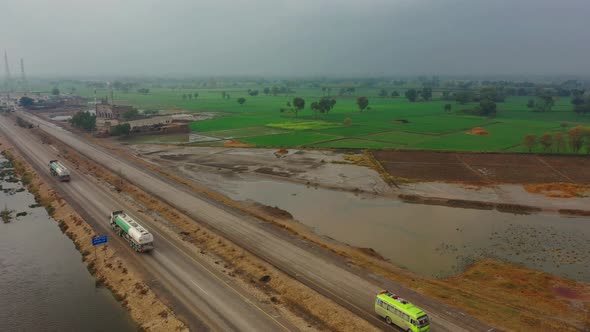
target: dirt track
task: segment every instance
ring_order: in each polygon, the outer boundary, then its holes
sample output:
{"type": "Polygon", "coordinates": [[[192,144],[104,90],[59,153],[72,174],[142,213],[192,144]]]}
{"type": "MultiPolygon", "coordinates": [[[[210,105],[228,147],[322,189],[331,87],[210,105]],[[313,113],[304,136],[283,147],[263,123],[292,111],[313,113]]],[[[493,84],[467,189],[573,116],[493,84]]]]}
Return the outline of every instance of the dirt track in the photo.
{"type": "Polygon", "coordinates": [[[393,177],[424,181],[469,182],[480,183],[512,183],[523,184],[536,183],[567,182],[585,184],[590,184],[590,156],[544,156],[517,154],[488,154],[466,153],[375,151],[374,156],[393,177]]]}

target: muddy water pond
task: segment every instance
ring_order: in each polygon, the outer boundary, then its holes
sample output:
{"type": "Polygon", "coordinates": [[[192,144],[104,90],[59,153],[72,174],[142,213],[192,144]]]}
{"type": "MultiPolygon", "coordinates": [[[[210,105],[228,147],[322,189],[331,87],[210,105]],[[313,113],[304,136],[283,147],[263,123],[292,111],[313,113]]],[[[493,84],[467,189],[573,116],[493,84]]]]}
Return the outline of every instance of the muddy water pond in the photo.
{"type": "Polygon", "coordinates": [[[13,175],[5,159],[0,156],[0,210],[11,211],[9,219],[0,221],[0,331],[136,331],[137,327],[128,314],[105,288],[95,288],[95,280],[89,273],[70,239],[65,236],[43,208],[36,206],[33,195],[24,190],[23,186],[13,175]]]}
{"type": "Polygon", "coordinates": [[[590,218],[567,218],[547,214],[517,215],[493,211],[410,204],[391,199],[308,187],[304,185],[272,181],[235,181],[228,179],[218,183],[219,190],[236,200],[252,200],[289,211],[295,219],[311,228],[317,233],[354,246],[372,248],[396,265],[425,276],[443,277],[458,273],[475,260],[482,257],[491,257],[578,280],[590,282],[590,218]]]}

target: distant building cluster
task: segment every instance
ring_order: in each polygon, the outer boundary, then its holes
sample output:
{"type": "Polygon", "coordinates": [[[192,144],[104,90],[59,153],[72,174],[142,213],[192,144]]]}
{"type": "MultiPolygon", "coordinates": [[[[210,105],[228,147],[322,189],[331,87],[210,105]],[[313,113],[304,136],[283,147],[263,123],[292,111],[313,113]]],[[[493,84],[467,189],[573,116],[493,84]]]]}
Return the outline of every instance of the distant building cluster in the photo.
{"type": "Polygon", "coordinates": [[[162,133],[172,133],[189,132],[188,124],[193,120],[192,116],[183,116],[173,115],[149,117],[141,119],[131,120],[124,120],[123,115],[126,112],[136,110],[134,107],[126,105],[118,105],[110,104],[107,100],[103,100],[96,104],[95,110],[96,114],[96,127],[99,134],[108,133],[112,127],[126,123],[130,125],[131,132],[138,133],[142,132],[147,133],[159,132],[162,133]]]}
{"type": "Polygon", "coordinates": [[[107,100],[103,100],[95,105],[96,123],[97,129],[100,131],[108,131],[110,127],[115,126],[121,123],[122,114],[128,111],[135,110],[135,108],[131,106],[110,104],[107,100]]]}

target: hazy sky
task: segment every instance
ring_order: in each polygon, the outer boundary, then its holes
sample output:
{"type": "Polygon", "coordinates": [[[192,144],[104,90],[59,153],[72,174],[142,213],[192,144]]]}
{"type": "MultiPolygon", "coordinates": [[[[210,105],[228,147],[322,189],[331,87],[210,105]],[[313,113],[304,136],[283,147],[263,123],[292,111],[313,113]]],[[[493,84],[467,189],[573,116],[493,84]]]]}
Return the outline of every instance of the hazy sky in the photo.
{"type": "Polygon", "coordinates": [[[199,75],[318,75],[475,74],[590,74],[590,44],[587,39],[590,33],[590,0],[271,0],[36,0],[0,0],[0,50],[7,50],[13,75],[19,73],[18,62],[20,57],[24,57],[27,75],[199,75]]]}

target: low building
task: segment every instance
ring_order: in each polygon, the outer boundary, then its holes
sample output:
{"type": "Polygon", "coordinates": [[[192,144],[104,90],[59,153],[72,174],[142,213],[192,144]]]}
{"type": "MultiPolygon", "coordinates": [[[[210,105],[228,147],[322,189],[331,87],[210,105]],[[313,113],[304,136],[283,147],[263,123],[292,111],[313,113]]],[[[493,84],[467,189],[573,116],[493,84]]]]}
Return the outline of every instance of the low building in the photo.
{"type": "Polygon", "coordinates": [[[134,107],[125,105],[116,105],[110,104],[105,100],[103,100],[95,105],[96,119],[96,124],[98,131],[109,131],[110,127],[117,125],[123,122],[121,119],[123,113],[136,109],[134,107]]]}

